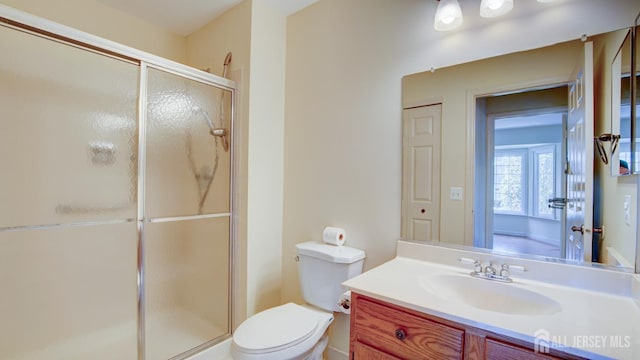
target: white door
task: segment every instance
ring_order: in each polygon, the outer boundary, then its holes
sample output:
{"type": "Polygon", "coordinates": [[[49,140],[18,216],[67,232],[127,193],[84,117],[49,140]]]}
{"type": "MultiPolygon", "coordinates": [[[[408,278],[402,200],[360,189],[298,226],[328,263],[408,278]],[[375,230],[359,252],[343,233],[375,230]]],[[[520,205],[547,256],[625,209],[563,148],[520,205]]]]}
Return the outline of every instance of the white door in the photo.
{"type": "Polygon", "coordinates": [[[583,261],[591,261],[592,245],[593,203],[593,167],[594,117],[593,60],[593,51],[592,42],[585,42],[584,47],[584,57],[579,62],[569,87],[569,108],[567,126],[567,195],[565,241],[565,259],[583,261]]]}
{"type": "Polygon", "coordinates": [[[409,240],[439,241],[440,207],[440,165],[441,119],[441,104],[403,110],[403,164],[402,213],[402,238],[409,240]]]}

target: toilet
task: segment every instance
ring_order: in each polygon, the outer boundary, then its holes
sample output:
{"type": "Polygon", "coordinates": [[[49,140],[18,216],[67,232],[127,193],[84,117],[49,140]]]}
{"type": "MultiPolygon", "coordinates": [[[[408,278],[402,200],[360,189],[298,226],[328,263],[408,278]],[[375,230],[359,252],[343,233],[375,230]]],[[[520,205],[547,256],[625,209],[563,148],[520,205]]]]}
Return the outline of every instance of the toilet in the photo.
{"type": "Polygon", "coordinates": [[[345,290],[341,283],[361,273],[365,256],[364,251],[346,246],[338,246],[316,242],[304,242],[296,245],[299,279],[305,304],[301,305],[289,303],[268,309],[252,316],[243,322],[233,334],[231,353],[234,360],[320,360],[329,340],[327,330],[334,319],[333,312],[339,311],[338,300],[345,290]]]}

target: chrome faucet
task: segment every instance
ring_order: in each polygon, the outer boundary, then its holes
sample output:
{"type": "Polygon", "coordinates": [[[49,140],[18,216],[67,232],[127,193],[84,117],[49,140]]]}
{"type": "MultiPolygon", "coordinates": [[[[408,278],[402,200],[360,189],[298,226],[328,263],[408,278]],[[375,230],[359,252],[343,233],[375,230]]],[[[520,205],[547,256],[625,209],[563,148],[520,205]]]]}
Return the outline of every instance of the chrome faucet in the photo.
{"type": "Polygon", "coordinates": [[[493,262],[491,261],[488,266],[486,266],[484,270],[484,274],[488,276],[494,276],[497,274],[497,270],[496,269],[493,265],[493,262]]]}
{"type": "Polygon", "coordinates": [[[475,260],[467,258],[460,258],[459,261],[465,264],[473,264],[475,270],[470,273],[471,276],[484,279],[510,283],[510,282],[514,281],[510,278],[510,269],[518,270],[522,272],[528,271],[524,266],[515,265],[501,264],[499,273],[492,260],[488,265],[484,266],[480,260],[475,260]]]}

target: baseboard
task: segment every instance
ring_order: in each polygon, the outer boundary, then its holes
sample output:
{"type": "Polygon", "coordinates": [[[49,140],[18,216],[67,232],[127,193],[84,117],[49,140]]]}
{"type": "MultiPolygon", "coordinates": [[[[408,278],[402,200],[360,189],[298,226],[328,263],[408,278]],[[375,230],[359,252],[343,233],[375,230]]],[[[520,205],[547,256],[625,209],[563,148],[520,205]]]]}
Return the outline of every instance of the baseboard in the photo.
{"type": "Polygon", "coordinates": [[[347,360],[349,359],[349,355],[348,353],[331,346],[329,346],[326,351],[326,359],[324,360],[347,360]]]}

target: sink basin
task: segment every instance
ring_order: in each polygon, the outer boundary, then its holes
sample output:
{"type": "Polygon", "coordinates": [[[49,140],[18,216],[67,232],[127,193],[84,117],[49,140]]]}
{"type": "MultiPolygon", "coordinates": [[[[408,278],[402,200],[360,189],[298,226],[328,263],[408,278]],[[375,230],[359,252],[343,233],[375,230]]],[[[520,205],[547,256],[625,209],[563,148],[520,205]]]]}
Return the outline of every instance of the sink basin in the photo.
{"type": "Polygon", "coordinates": [[[453,301],[484,310],[507,314],[522,315],[549,315],[554,314],[562,310],[560,304],[554,300],[544,295],[515,285],[471,277],[470,275],[445,274],[438,274],[434,275],[425,275],[420,278],[420,284],[426,291],[447,301],[453,301]]]}

